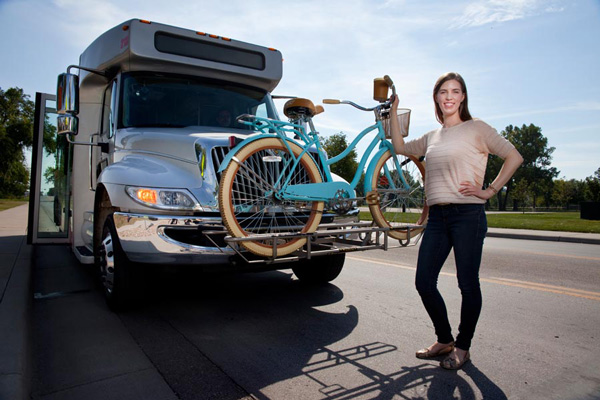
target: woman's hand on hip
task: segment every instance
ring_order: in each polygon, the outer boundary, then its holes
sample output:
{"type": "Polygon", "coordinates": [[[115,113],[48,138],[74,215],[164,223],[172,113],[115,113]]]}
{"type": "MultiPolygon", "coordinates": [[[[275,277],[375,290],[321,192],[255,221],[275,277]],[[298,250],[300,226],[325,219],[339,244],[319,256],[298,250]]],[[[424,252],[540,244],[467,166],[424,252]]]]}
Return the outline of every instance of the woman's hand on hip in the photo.
{"type": "Polygon", "coordinates": [[[459,189],[459,193],[465,196],[474,196],[484,200],[491,198],[495,194],[491,191],[486,189],[486,190],[481,189],[481,187],[473,185],[471,182],[462,182],[459,189]]]}

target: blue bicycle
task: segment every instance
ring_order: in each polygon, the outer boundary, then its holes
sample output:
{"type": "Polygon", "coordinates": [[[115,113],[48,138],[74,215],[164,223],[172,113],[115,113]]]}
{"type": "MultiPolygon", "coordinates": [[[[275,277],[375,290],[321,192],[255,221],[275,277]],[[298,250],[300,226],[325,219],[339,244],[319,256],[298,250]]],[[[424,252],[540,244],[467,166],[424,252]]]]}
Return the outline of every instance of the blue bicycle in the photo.
{"type": "Polygon", "coordinates": [[[301,248],[307,241],[307,234],[316,231],[324,214],[344,214],[358,202],[366,201],[376,226],[389,229],[386,235],[405,242],[422,233],[426,211],[424,189],[424,164],[412,156],[396,155],[389,139],[389,117],[398,117],[403,134],[407,135],[410,109],[397,116],[390,116],[391,100],[396,92],[392,80],[387,76],[375,79],[375,98],[380,104],[368,109],[350,101],[322,100],[326,104],[348,104],[360,110],[375,112],[375,123],[363,130],[341,154],[328,159],[311,118],[323,111],[322,106],[316,106],[308,99],[294,98],[284,105],[284,114],[289,118],[288,122],[247,115],[238,116],[238,121],[262,132],[241,142],[230,151],[221,164],[220,171],[219,204],[224,224],[232,237],[251,239],[240,241],[241,245],[254,254],[266,257],[285,256],[301,248]],[[333,179],[329,167],[347,156],[371,132],[375,134],[360,161],[356,173],[350,183],[333,179]],[[356,198],[356,190],[364,170],[364,197],[356,198]],[[392,88],[392,97],[387,98],[388,88],[392,88]]]}

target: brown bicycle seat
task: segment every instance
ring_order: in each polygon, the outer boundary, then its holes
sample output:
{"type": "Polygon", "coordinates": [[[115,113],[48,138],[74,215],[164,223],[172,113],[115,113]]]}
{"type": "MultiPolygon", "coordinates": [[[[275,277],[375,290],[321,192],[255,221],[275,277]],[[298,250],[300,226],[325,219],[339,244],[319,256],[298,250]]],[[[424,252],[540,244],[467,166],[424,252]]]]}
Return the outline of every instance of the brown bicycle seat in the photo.
{"type": "Polygon", "coordinates": [[[322,112],[323,108],[321,106],[315,107],[311,100],[303,98],[295,98],[286,102],[284,106],[284,114],[289,118],[294,119],[301,115],[306,115],[312,117],[318,113],[322,112]]]}

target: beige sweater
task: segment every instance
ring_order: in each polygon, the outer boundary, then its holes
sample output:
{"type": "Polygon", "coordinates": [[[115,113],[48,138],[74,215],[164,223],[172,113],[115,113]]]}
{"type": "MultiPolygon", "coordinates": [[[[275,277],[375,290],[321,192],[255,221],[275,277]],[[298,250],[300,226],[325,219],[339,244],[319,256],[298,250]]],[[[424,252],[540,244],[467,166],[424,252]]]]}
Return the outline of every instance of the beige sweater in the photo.
{"type": "Polygon", "coordinates": [[[459,193],[460,182],[470,182],[477,186],[482,187],[489,153],[494,154],[504,159],[515,147],[492,127],[478,119],[470,120],[449,128],[439,128],[426,134],[419,138],[405,143],[405,155],[425,156],[426,171],[425,176],[425,189],[428,206],[443,203],[468,204],[484,204],[485,200],[472,196],[465,196],[459,193]]]}

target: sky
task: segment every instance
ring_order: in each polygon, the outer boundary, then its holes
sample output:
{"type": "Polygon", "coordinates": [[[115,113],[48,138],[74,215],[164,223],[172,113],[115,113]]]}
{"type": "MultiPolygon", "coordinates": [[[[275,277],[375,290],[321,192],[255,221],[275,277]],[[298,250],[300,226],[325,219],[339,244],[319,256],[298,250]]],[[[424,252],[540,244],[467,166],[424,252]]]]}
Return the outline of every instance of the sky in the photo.
{"type": "MultiPolygon", "coordinates": [[[[77,64],[81,53],[101,33],[129,19],[138,18],[205,32],[278,49],[284,57],[283,79],[273,93],[309,98],[317,105],[325,98],[351,100],[364,106],[373,106],[373,79],[387,74],[392,78],[399,93],[401,106],[412,109],[409,140],[437,128],[432,97],[433,86],[438,77],[449,70],[460,73],[466,81],[471,114],[501,131],[509,125],[518,126],[533,124],[540,127],[550,147],[555,147],[552,163],[559,171],[559,178],[583,180],[600,168],[600,0],[327,0],[230,0],[226,1],[90,0],[0,0],[0,88],[21,87],[34,101],[36,92],[56,93],[56,77],[72,64],[77,64]]],[[[373,114],[356,110],[347,105],[325,105],[325,112],[315,117],[315,126],[324,137],[341,131],[351,140],[373,122],[373,114]]]]}

